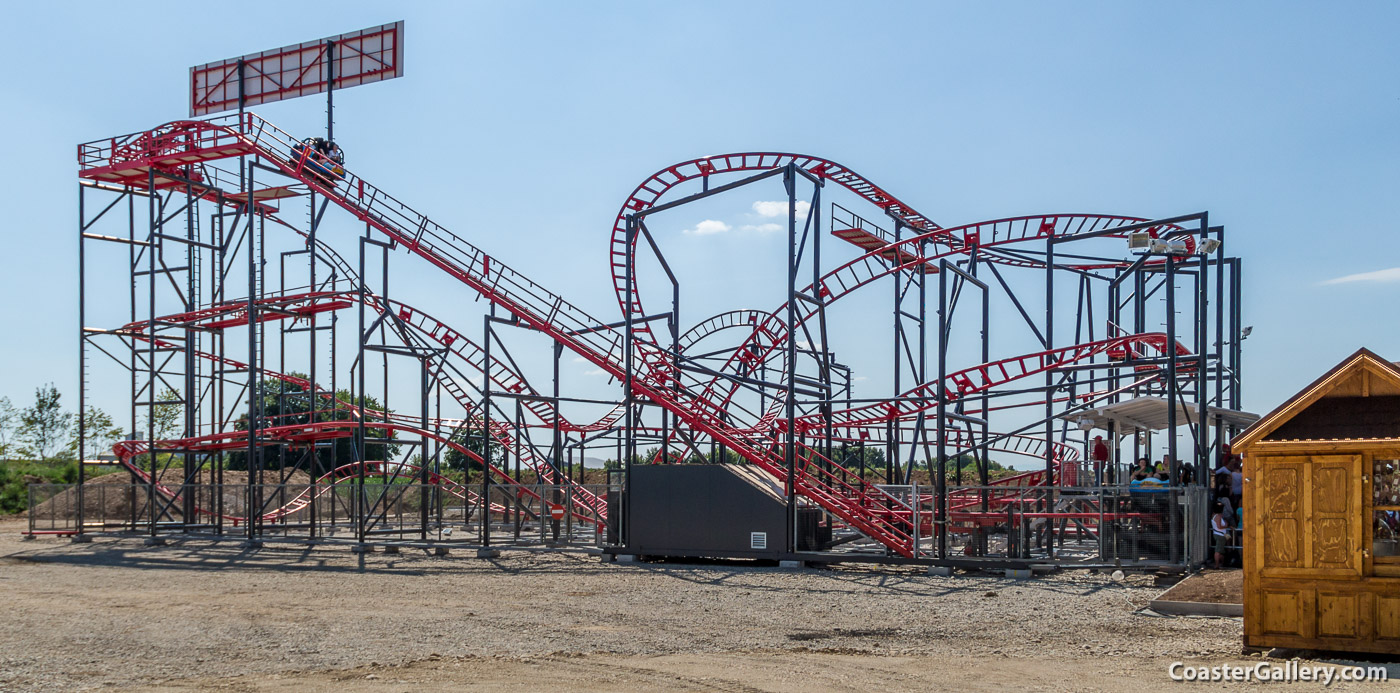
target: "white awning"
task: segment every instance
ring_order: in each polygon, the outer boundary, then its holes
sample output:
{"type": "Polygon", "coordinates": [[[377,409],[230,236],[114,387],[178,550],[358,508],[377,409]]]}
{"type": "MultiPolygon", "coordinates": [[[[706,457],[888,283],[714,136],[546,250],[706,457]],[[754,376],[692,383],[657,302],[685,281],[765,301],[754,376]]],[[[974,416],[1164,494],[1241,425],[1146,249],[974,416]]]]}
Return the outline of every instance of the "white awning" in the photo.
{"type": "MultiPolygon", "coordinates": [[[[1072,425],[1107,430],[1110,423],[1116,423],[1119,434],[1135,431],[1154,431],[1167,429],[1169,406],[1165,399],[1157,397],[1139,397],[1133,399],[1079,412],[1062,415],[1072,425]]],[[[1207,424],[1214,424],[1217,418],[1223,423],[1244,429],[1261,417],[1253,413],[1217,407],[1207,407],[1207,424]]],[[[1196,403],[1176,403],[1176,421],[1178,425],[1195,424],[1198,412],[1196,403]]]]}

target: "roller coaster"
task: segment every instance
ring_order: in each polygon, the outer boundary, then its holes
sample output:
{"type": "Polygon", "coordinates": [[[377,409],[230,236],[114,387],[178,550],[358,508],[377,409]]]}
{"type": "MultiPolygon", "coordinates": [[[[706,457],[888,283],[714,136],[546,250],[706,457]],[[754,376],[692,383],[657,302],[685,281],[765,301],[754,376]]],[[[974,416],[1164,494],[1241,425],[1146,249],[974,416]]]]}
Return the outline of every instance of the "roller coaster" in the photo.
{"type": "Polygon", "coordinates": [[[82,407],[91,405],[91,388],[129,387],[131,438],[94,451],[80,430],[85,462],[122,465],[144,497],[139,516],[109,518],[80,500],[73,532],[138,531],[153,538],[177,534],[332,541],[486,547],[536,542],[527,525],[556,545],[576,539],[610,555],[647,553],[631,541],[631,478],[638,465],[734,464],[770,480],[789,512],[776,555],[790,558],[908,562],[1190,560],[1189,470],[1205,470],[1236,429],[1240,397],[1240,260],[1223,254],[1224,230],[1202,212],[1160,219],[1087,213],[1022,216],[944,227],[854,170],[828,159],[791,153],[753,152],[705,156],[665,167],[643,180],[624,200],[610,230],[607,259],[620,317],[602,320],[493,256],[470,229],[459,235],[252,112],[175,122],[78,146],[82,407]],[[786,288],[773,309],[741,305],[685,326],[681,313],[683,283],[653,223],[688,207],[781,186],[786,288]],[[435,315],[390,295],[390,265],[436,268],[467,297],[435,315]],[[1153,431],[1169,458],[1167,504],[1144,504],[1126,491],[1128,462],[1153,451],[1153,431]],[[893,353],[889,394],[856,398],[857,379],[835,353],[843,337],[865,356],[893,353]],[[613,398],[564,396],[559,371],[566,352],[608,376],[613,398]],[[891,301],[889,334],[841,328],[845,304],[891,301]],[[509,340],[547,344],[553,355],[549,388],[538,388],[540,363],[517,360],[509,340]],[[1127,554],[1119,535],[1152,531],[1164,538],[1162,550],[1127,554]],[[603,482],[586,483],[585,453],[600,450],[614,461],[603,482]],[[1156,402],[1163,424],[1138,422],[1115,407],[1156,402]],[[992,458],[1028,460],[1034,469],[994,479],[992,458]],[[1088,436],[1097,427],[1113,441],[1111,460],[1093,459],[1088,436]],[[800,513],[824,529],[815,545],[798,537],[800,513]],[[177,434],[158,435],[154,421],[178,410],[177,434]],[[1064,549],[1070,532],[1094,548],[1085,554],[1064,549]],[[595,413],[568,418],[570,406],[595,413]]]}

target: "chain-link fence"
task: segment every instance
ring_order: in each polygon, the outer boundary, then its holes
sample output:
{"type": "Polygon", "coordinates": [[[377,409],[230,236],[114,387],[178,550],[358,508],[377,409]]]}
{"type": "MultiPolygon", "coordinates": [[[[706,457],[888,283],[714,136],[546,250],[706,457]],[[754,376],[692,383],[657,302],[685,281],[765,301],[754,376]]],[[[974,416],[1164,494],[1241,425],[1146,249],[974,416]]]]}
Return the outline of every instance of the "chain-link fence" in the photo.
{"type": "MultiPolygon", "coordinates": [[[[564,547],[618,545],[621,508],[618,484],[570,485],[529,484],[457,485],[402,483],[381,478],[325,484],[204,484],[169,487],[134,484],[32,484],[29,488],[29,531],[37,535],[101,531],[208,533],[264,539],[450,543],[476,545],[564,547]]],[[[961,486],[947,489],[946,518],[931,487],[914,484],[884,486],[893,514],[906,517],[922,558],[1007,559],[1056,562],[1064,564],[1201,563],[1209,558],[1209,490],[1203,487],[1153,488],[1126,486],[961,486]]],[[[830,544],[810,549],[858,553],[883,551],[883,547],[828,518],[830,544]]]]}
{"type": "Polygon", "coordinates": [[[351,480],[330,484],[196,484],[152,487],[146,484],[30,484],[28,518],[30,534],[114,531],[202,533],[241,536],[260,539],[448,542],[464,544],[599,546],[608,534],[608,485],[533,484],[455,485],[403,483],[381,479],[351,480]],[[489,510],[484,510],[483,498],[489,498],[489,510]]]}

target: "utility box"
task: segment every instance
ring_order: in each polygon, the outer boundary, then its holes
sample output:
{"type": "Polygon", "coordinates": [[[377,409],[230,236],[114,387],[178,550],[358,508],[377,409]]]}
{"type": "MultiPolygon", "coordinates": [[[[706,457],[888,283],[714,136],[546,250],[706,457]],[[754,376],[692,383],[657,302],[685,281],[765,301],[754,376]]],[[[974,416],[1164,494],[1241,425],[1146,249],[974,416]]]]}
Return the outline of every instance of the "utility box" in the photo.
{"type": "Polygon", "coordinates": [[[1400,368],[1363,348],[1238,436],[1232,448],[1244,455],[1244,538],[1245,646],[1277,647],[1400,654],[1400,496],[1400,368]]]}
{"type": "MultiPolygon", "coordinates": [[[[741,465],[634,465],[631,470],[627,549],[638,554],[697,557],[731,557],[777,559],[786,554],[786,503],[781,482],[756,467],[741,465]]],[[[821,509],[799,506],[796,520],[798,550],[816,550],[822,543],[824,530],[829,544],[829,529],[820,526],[821,509]]]]}

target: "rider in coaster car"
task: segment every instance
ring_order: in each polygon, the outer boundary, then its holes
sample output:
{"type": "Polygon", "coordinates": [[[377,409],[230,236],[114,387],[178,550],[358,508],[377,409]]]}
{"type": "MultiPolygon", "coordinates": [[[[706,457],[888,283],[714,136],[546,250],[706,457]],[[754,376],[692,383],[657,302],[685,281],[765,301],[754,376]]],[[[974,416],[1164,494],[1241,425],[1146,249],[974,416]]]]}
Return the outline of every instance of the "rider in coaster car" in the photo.
{"type": "Polygon", "coordinates": [[[332,188],[344,175],[344,154],[338,145],[320,137],[309,137],[295,145],[291,150],[295,161],[304,161],[304,169],[324,184],[332,188]]]}

